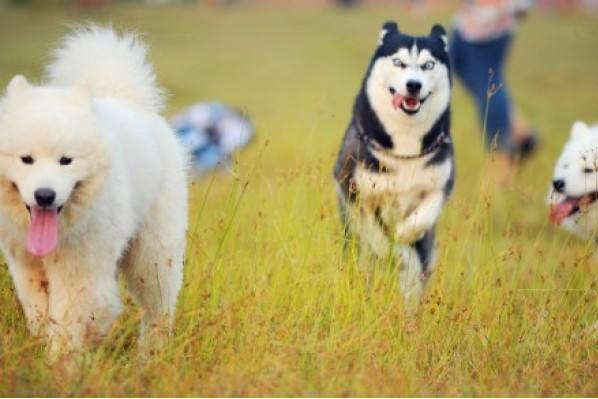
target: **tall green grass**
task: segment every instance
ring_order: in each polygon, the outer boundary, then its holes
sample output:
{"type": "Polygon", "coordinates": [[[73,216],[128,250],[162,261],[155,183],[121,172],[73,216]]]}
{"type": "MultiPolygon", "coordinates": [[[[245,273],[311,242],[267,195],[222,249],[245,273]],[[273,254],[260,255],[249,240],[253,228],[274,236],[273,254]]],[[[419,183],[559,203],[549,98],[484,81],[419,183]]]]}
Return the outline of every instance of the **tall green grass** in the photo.
{"type": "Polygon", "coordinates": [[[353,259],[343,256],[341,231],[330,171],[381,22],[396,18],[403,30],[424,34],[433,21],[449,22],[449,15],[434,15],[418,20],[394,8],[352,11],[225,8],[143,8],[124,6],[91,13],[52,9],[0,9],[0,84],[19,72],[38,78],[50,48],[71,23],[87,20],[112,21],[115,26],[145,32],[161,83],[171,92],[169,115],[195,101],[218,99],[243,107],[253,118],[259,130],[255,142],[235,159],[232,171],[213,174],[192,186],[189,239],[184,288],[180,298],[174,337],[166,349],[149,360],[138,357],[135,347],[139,312],[125,294],[127,309],[104,344],[84,356],[76,373],[66,374],[67,364],[45,364],[43,344],[30,338],[6,268],[0,266],[0,395],[260,395],[387,395],[547,395],[598,396],[597,273],[590,245],[548,225],[544,199],[554,163],[574,119],[598,120],[598,18],[589,16],[533,16],[519,31],[509,69],[511,88],[517,104],[544,134],[541,152],[522,169],[514,185],[499,191],[485,189],[485,161],[473,105],[457,84],[453,105],[457,166],[457,187],[439,226],[438,265],[428,287],[428,295],[415,318],[404,314],[395,270],[376,270],[369,288],[353,259]]]}

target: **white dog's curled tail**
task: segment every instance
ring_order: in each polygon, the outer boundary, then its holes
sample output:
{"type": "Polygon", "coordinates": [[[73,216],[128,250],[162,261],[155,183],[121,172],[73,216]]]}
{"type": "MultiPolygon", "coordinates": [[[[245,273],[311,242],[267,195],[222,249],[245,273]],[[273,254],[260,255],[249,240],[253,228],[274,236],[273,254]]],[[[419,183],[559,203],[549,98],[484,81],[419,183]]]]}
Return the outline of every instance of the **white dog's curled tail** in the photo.
{"type": "Polygon", "coordinates": [[[163,97],[161,89],[157,86],[156,77],[151,65],[146,61],[147,46],[133,33],[127,33],[120,36],[110,27],[102,27],[95,25],[90,25],[76,30],[65,37],[53,54],[53,61],[46,67],[46,76],[50,84],[60,86],[80,86],[89,88],[94,96],[120,98],[135,104],[145,109],[155,112],[161,112],[163,105],[163,97]]]}

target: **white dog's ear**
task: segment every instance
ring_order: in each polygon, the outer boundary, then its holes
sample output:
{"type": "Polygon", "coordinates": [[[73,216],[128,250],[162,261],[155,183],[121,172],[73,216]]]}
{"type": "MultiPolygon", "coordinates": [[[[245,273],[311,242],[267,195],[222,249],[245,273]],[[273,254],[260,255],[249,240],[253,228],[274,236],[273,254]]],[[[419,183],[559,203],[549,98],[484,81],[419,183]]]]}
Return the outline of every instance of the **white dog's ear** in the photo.
{"type": "Polygon", "coordinates": [[[26,78],[22,75],[15,75],[11,80],[7,87],[6,91],[7,95],[13,95],[16,93],[20,93],[26,90],[30,87],[30,85],[26,78]]]}
{"type": "Polygon", "coordinates": [[[571,132],[571,137],[576,138],[582,137],[584,135],[588,133],[590,129],[586,123],[582,121],[577,121],[572,125],[571,132]]]}

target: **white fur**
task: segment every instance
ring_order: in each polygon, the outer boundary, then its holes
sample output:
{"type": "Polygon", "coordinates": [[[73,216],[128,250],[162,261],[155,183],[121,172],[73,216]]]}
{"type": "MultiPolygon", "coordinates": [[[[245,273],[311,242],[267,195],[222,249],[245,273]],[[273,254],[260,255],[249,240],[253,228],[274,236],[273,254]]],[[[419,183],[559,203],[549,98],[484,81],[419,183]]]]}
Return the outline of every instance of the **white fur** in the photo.
{"type": "MultiPolygon", "coordinates": [[[[409,244],[418,240],[431,228],[436,224],[445,203],[445,198],[442,190],[443,184],[449,178],[451,165],[448,161],[436,167],[426,167],[425,165],[432,155],[412,160],[391,160],[379,153],[375,153],[381,161],[396,171],[392,173],[374,173],[358,165],[355,171],[354,180],[360,194],[359,205],[350,207],[352,214],[351,220],[356,221],[351,226],[356,235],[363,238],[362,249],[365,253],[370,252],[378,258],[385,258],[393,253],[401,259],[402,267],[400,274],[401,288],[407,303],[412,303],[419,299],[424,290],[425,280],[421,273],[422,267],[416,252],[409,244]],[[374,216],[375,207],[380,207],[381,217],[386,221],[393,221],[389,225],[392,241],[382,232],[374,216]],[[369,211],[363,212],[364,207],[369,211]]],[[[430,271],[433,267],[433,262],[429,263],[430,271]]]]}
{"type": "MultiPolygon", "coordinates": [[[[373,172],[360,165],[356,166],[354,181],[359,193],[358,204],[349,206],[351,228],[361,240],[362,261],[369,262],[372,255],[381,259],[391,255],[401,260],[400,283],[406,302],[411,305],[420,298],[424,290],[427,274],[422,276],[422,265],[416,252],[410,244],[422,238],[425,233],[436,224],[446,200],[443,188],[451,173],[452,164],[449,159],[439,165],[427,166],[433,154],[413,159],[400,159],[395,156],[416,155],[421,151],[422,139],[449,105],[451,93],[447,67],[433,57],[427,49],[419,50],[415,45],[409,50],[402,48],[393,55],[377,59],[366,82],[366,91],[371,105],[386,131],[391,135],[394,145],[392,151],[371,149],[375,156],[390,172],[386,173],[373,172]],[[413,79],[422,82],[421,97],[429,97],[416,114],[409,115],[393,107],[389,90],[391,86],[398,94],[406,95],[406,82],[413,79]],[[382,232],[374,214],[376,207],[391,231],[382,232]],[[433,69],[425,71],[420,67],[428,61],[436,62],[433,69]],[[397,57],[407,66],[400,69],[393,63],[397,57]]],[[[433,260],[429,266],[428,272],[433,269],[433,260]]]]}
{"type": "Polygon", "coordinates": [[[129,101],[146,109],[158,113],[163,109],[163,95],[156,83],[156,78],[151,65],[146,62],[147,46],[133,33],[128,33],[118,37],[114,30],[96,26],[90,26],[79,29],[65,38],[60,45],[53,53],[53,62],[46,67],[46,75],[52,84],[62,86],[76,86],[85,87],[91,90],[94,96],[101,97],[111,97],[129,101]],[[110,56],[110,61],[102,60],[97,57],[110,56]]]}
{"type": "Polygon", "coordinates": [[[122,270],[129,289],[144,310],[143,331],[153,326],[159,334],[169,329],[181,285],[187,220],[187,190],[184,153],[170,127],[156,111],[160,109],[161,99],[151,67],[145,60],[145,46],[129,34],[120,38],[109,28],[89,27],[69,35],[55,54],[55,59],[47,68],[49,80],[46,86],[32,86],[22,77],[15,77],[9,85],[0,110],[0,246],[5,256],[31,332],[48,337],[50,350],[77,349],[107,332],[122,309],[116,276],[122,270]],[[28,253],[24,244],[29,215],[24,204],[34,205],[33,191],[41,186],[53,188],[57,194],[57,205],[65,206],[59,217],[59,243],[56,250],[43,258],[37,258],[28,253]],[[63,155],[74,158],[70,166],[60,165],[58,161],[63,155]],[[36,159],[33,165],[26,165],[19,158],[26,154],[36,159]]]}
{"type": "MultiPolygon", "coordinates": [[[[598,192],[598,125],[588,125],[584,122],[578,121],[572,125],[570,139],[566,144],[555,166],[553,180],[559,179],[565,181],[564,193],[555,192],[551,187],[548,192],[547,201],[548,205],[554,205],[569,197],[580,197],[589,193],[598,192]],[[585,169],[591,170],[590,174],[585,169]]],[[[587,238],[595,237],[598,232],[598,202],[593,202],[582,210],[564,219],[561,225],[568,230],[582,237],[587,238]]]]}
{"type": "Polygon", "coordinates": [[[386,131],[393,137],[395,155],[408,155],[417,154],[421,148],[421,139],[431,128],[440,114],[446,109],[450,101],[450,81],[446,78],[448,74],[446,66],[437,60],[425,49],[420,52],[415,45],[410,51],[403,48],[391,56],[378,58],[373,66],[369,77],[366,83],[366,90],[372,106],[386,131]],[[413,79],[422,82],[421,97],[430,96],[416,115],[408,115],[395,109],[389,98],[389,88],[393,87],[399,94],[406,95],[406,82],[413,79]],[[421,65],[428,61],[434,61],[436,66],[430,71],[421,71],[421,65]],[[406,69],[397,68],[392,61],[397,58],[407,65],[406,69]]]}
{"type": "Polygon", "coordinates": [[[383,211],[390,213],[385,219],[395,220],[396,224],[394,233],[396,241],[400,242],[409,243],[421,238],[426,231],[435,224],[444,204],[443,185],[450,176],[450,163],[446,162],[438,167],[426,167],[425,165],[432,155],[418,159],[408,160],[386,160],[381,154],[375,153],[384,164],[395,166],[394,173],[374,173],[358,166],[355,172],[355,182],[360,189],[360,194],[363,198],[375,201],[380,198],[390,201],[389,206],[384,207],[383,211]]]}
{"type": "Polygon", "coordinates": [[[444,44],[444,50],[448,52],[449,48],[448,47],[448,39],[446,35],[441,35],[440,37],[442,41],[444,44]]]}

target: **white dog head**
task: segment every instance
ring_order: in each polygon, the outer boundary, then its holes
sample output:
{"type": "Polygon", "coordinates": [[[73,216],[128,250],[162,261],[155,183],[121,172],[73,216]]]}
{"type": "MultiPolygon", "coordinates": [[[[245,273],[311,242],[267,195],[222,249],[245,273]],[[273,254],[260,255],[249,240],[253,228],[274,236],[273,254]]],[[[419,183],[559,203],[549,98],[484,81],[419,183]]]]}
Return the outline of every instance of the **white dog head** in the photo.
{"type": "Polygon", "coordinates": [[[598,194],[598,126],[589,126],[583,122],[577,122],[572,126],[570,139],[566,144],[560,157],[555,167],[553,179],[548,198],[548,202],[551,207],[551,220],[558,224],[576,219],[582,214],[593,210],[598,194]]]}
{"type": "Polygon", "coordinates": [[[93,103],[90,93],[83,89],[73,89],[31,86],[23,76],[15,76],[10,83],[0,107],[0,210],[15,223],[27,228],[27,248],[33,255],[43,256],[53,251],[58,244],[58,234],[59,226],[67,227],[78,220],[98,191],[110,161],[104,140],[97,130],[93,109],[93,103]]]}

